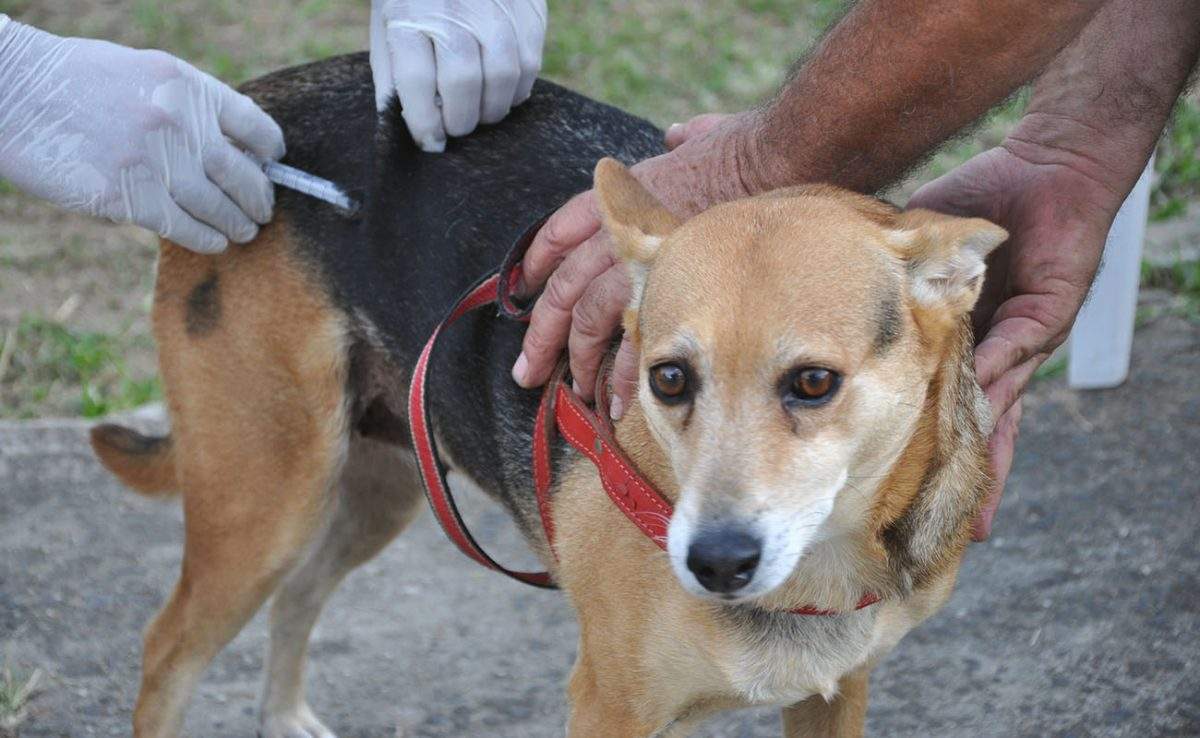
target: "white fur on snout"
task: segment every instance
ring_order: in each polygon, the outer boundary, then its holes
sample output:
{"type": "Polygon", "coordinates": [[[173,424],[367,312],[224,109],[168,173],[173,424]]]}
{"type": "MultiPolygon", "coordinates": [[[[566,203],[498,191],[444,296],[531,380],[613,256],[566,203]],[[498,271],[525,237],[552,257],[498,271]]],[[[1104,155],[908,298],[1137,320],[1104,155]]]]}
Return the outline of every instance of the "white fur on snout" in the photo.
{"type": "Polygon", "coordinates": [[[694,501],[699,495],[683,493],[680,498],[669,522],[667,540],[667,552],[673,569],[678,580],[686,591],[699,596],[716,596],[701,585],[687,566],[688,552],[695,535],[697,528],[694,521],[697,516],[694,501]]]}
{"type": "Polygon", "coordinates": [[[843,469],[831,486],[810,498],[805,506],[798,511],[780,510],[771,510],[762,516],[763,551],[754,577],[748,586],[738,593],[747,598],[763,596],[783,584],[795,569],[798,562],[813,544],[826,537],[826,524],[833,510],[838,494],[848,479],[848,471],[843,469]]]}
{"type": "Polygon", "coordinates": [[[784,583],[795,569],[798,562],[813,544],[825,537],[825,524],[831,515],[838,493],[848,480],[848,472],[843,469],[832,486],[812,496],[804,507],[798,511],[771,510],[760,516],[757,526],[746,531],[763,541],[759,564],[751,581],[731,599],[704,589],[687,565],[688,552],[697,531],[704,523],[698,519],[695,501],[700,495],[683,493],[668,527],[667,551],[676,576],[686,591],[699,596],[733,602],[753,599],[767,594],[784,583]]]}

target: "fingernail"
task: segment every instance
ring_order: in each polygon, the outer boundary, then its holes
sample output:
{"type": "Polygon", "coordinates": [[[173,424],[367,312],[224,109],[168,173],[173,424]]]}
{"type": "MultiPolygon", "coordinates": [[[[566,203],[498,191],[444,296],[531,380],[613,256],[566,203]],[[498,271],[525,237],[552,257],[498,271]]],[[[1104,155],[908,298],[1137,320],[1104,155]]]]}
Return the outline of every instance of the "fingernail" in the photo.
{"type": "Polygon", "coordinates": [[[666,131],[667,135],[669,135],[677,130],[682,129],[683,125],[677,122],[671,124],[666,131]]]}
{"type": "Polygon", "coordinates": [[[581,390],[581,387],[577,380],[572,379],[572,390],[578,397],[583,398],[583,394],[581,390]]]}
{"type": "Polygon", "coordinates": [[[521,386],[525,386],[526,376],[528,372],[528,361],[524,351],[519,356],[514,365],[512,371],[512,376],[515,382],[521,386]]]}
{"type": "Polygon", "coordinates": [[[425,152],[432,153],[440,153],[444,152],[447,140],[433,137],[426,137],[421,142],[421,147],[425,152]]]}
{"type": "Polygon", "coordinates": [[[614,395],[611,400],[609,409],[610,413],[610,417],[613,421],[617,421],[622,417],[624,409],[623,402],[620,397],[614,395]]]}

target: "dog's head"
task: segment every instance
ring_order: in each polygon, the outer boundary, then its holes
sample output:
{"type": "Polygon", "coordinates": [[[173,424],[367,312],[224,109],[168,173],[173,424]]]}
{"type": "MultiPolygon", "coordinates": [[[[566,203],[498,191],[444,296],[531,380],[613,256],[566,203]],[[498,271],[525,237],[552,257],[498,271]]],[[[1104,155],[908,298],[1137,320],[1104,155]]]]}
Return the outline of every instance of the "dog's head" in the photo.
{"type": "Polygon", "coordinates": [[[651,433],[665,451],[679,494],[667,539],[674,572],[688,591],[729,601],[762,597],[786,581],[803,555],[818,541],[859,532],[886,491],[880,483],[914,432],[938,363],[949,360],[951,340],[980,293],[986,255],[1008,237],[1004,230],[984,220],[957,218],[924,211],[901,212],[877,200],[829,187],[800,187],[721,205],[680,223],[620,164],[607,158],[596,169],[596,188],[604,222],[631,274],[632,298],[624,326],[640,350],[638,401],[651,433]]]}

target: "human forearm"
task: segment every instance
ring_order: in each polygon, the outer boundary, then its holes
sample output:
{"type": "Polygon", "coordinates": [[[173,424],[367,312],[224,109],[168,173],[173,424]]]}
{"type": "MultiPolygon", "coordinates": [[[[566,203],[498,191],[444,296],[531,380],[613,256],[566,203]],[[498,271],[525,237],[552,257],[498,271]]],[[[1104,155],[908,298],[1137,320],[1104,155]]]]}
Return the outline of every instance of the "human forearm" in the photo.
{"type": "Polygon", "coordinates": [[[908,205],[989,218],[1008,229],[1011,241],[991,264],[974,320],[981,337],[975,356],[976,373],[999,420],[990,444],[996,485],[976,523],[976,537],[986,537],[1013,454],[1021,394],[1040,364],[1065,340],[1098,268],[1113,216],[1135,182],[1195,61],[1200,43],[1200,8],[1191,0],[1112,0],[1053,62],[1037,82],[1026,115],[1000,146],[984,152],[915,193],[908,205]]]}
{"type": "Polygon", "coordinates": [[[1200,5],[1191,0],[1113,0],[1094,18],[1075,41],[1062,51],[1036,84],[1024,117],[1003,144],[1015,156],[1040,164],[1054,163],[1071,169],[1094,188],[1096,197],[1114,212],[1138,178],[1200,53],[1200,5]]]}
{"type": "Polygon", "coordinates": [[[1076,36],[1103,3],[1092,1],[1006,0],[1002,2],[947,0],[913,3],[896,0],[862,0],[823,39],[812,55],[800,66],[772,103],[747,121],[738,166],[747,190],[754,192],[806,181],[826,181],[862,191],[873,191],[891,183],[939,145],[1032,78],[1076,36]]]}

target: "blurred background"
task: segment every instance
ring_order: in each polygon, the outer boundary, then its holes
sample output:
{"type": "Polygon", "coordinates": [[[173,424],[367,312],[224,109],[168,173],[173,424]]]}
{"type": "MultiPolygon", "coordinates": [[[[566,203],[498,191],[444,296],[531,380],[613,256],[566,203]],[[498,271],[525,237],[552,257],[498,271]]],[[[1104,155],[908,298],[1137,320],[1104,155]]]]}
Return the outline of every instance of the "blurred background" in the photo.
{"type": "MultiPolygon", "coordinates": [[[[873,676],[868,733],[895,737],[1200,736],[1200,548],[1200,273],[1200,105],[1194,95],[1182,100],[1157,150],[1129,380],[1119,389],[1079,393],[1066,387],[1066,357],[1048,360],[1026,395],[1021,443],[992,540],[969,550],[955,595],[943,612],[910,634],[873,676]]],[[[0,738],[127,735],[140,661],[140,632],[176,578],[182,532],[180,508],[131,495],[95,463],[85,437],[91,419],[159,399],[149,315],[156,239],[146,232],[61,213],[0,183],[0,738]]],[[[565,710],[562,687],[571,664],[577,631],[569,607],[560,595],[526,590],[466,562],[427,517],[347,580],[314,633],[309,684],[314,708],[345,738],[356,736],[561,736],[565,710]]],[[[667,126],[699,113],[743,109],[767,97],[845,5],[839,0],[548,0],[550,16],[543,76],[667,126]]],[[[234,85],[277,68],[366,48],[369,0],[0,0],[0,11],[57,34],[87,36],[169,51],[234,85]]],[[[214,662],[189,715],[190,736],[253,735],[266,628],[263,612],[214,662]]],[[[901,205],[918,185],[999,142],[1020,116],[1025,99],[1019,93],[887,194],[901,205]]],[[[703,730],[708,738],[779,736],[777,710],[726,715],[703,730]]],[[[481,506],[476,531],[503,557],[524,550],[502,512],[481,506]]]]}
{"type": "MultiPolygon", "coordinates": [[[[0,179],[0,417],[98,416],[158,398],[148,309],[156,247],[154,237],[143,231],[65,214],[20,194],[0,179]]],[[[760,101],[777,87],[789,67],[842,11],[842,0],[772,0],[687,2],[619,0],[549,0],[550,19],[543,75],[588,95],[629,110],[664,126],[702,112],[739,110],[760,101]]],[[[0,0],[0,12],[58,34],[98,37],[133,46],[165,49],[235,85],[274,69],[366,47],[368,0],[0,0]]],[[[1179,105],[1172,128],[1159,146],[1144,280],[1180,296],[1173,308],[1196,316],[1200,303],[1200,270],[1195,262],[1198,225],[1189,207],[1200,194],[1200,106],[1192,98],[1179,105]]],[[[1019,94],[968,134],[950,144],[890,196],[901,204],[916,185],[999,141],[1020,114],[1024,100],[1019,94]]],[[[1055,360],[1042,369],[1042,376],[1062,374],[1064,363],[1055,360]]]]}

